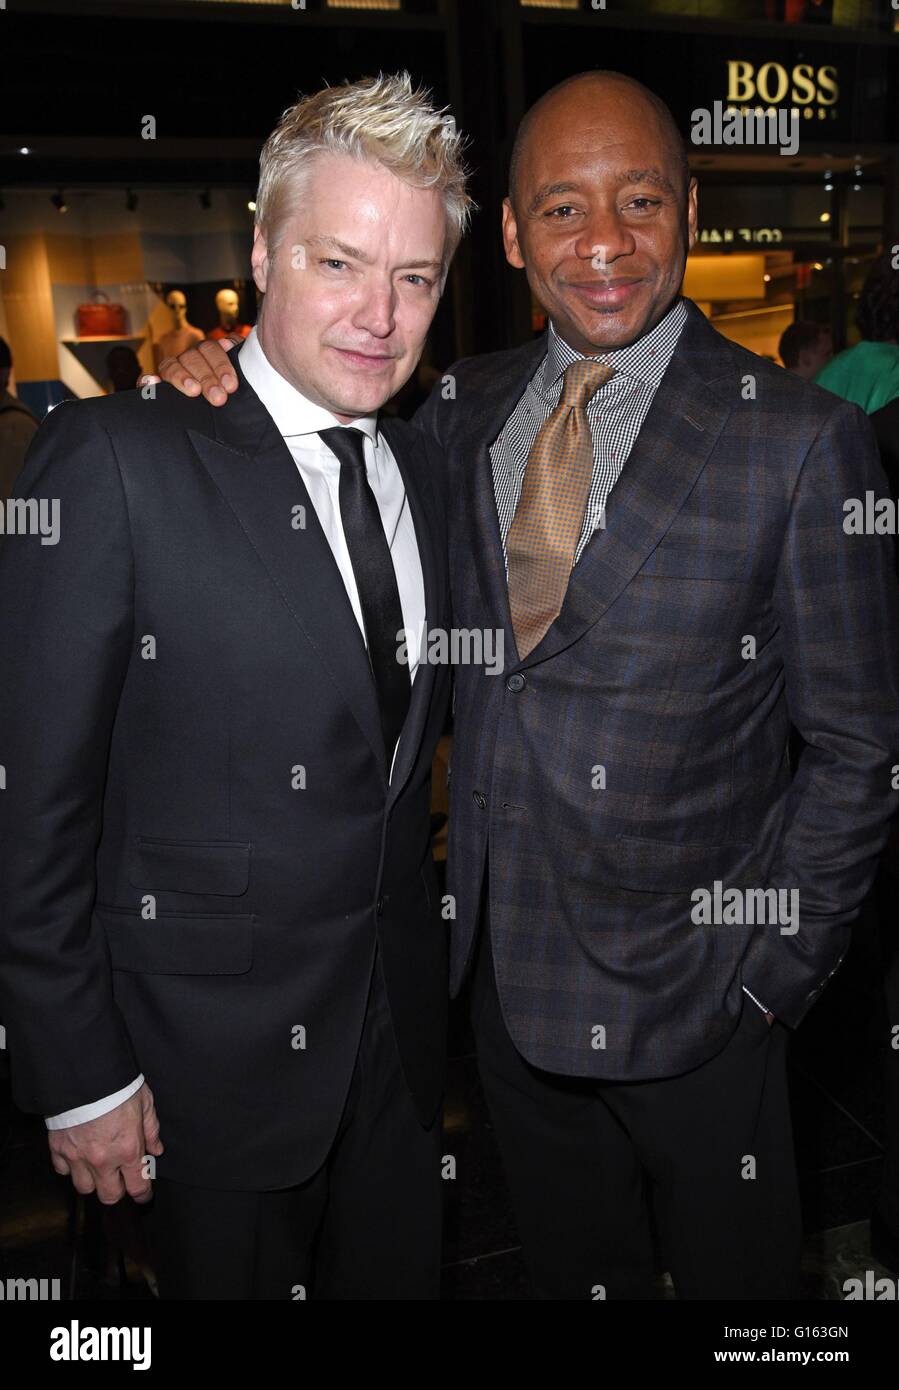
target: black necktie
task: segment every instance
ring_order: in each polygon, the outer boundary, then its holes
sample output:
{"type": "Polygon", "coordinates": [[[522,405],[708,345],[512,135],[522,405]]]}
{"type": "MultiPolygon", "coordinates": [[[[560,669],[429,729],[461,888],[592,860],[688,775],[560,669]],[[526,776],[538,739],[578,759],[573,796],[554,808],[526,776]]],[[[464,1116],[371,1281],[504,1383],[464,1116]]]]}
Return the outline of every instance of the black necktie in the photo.
{"type": "Polygon", "coordinates": [[[388,769],[408,710],[411,687],[409,666],[398,661],[399,634],[404,625],[396,576],[378,505],[367,479],[364,455],[364,433],[356,428],[335,427],[319,431],[320,437],[340,462],[339,501],[342,524],[355,578],[363,616],[369,659],[377,691],[388,769]]]}

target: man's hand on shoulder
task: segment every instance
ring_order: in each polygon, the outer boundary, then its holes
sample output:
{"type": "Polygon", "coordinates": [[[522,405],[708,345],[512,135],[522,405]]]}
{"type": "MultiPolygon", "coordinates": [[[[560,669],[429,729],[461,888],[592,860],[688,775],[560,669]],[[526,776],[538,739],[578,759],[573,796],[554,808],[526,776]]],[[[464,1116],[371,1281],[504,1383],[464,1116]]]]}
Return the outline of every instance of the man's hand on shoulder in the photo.
{"type": "Polygon", "coordinates": [[[96,1191],[100,1202],[111,1205],[119,1201],[126,1193],[139,1203],[147,1203],[152,1195],[151,1182],[140,1172],[146,1155],[159,1156],[164,1152],[153,1096],[145,1082],[136,1093],[120,1105],[95,1119],[67,1128],[48,1131],[48,1138],[53,1168],[58,1174],[71,1176],[74,1187],[81,1195],[96,1191]]]}
{"type": "Polygon", "coordinates": [[[138,387],[164,380],[184,394],[195,397],[201,394],[214,406],[224,405],[238,386],[238,379],[227,354],[244,340],[224,338],[220,340],[207,339],[176,357],[165,358],[159,365],[159,377],[147,373],[139,379],[138,387]]]}

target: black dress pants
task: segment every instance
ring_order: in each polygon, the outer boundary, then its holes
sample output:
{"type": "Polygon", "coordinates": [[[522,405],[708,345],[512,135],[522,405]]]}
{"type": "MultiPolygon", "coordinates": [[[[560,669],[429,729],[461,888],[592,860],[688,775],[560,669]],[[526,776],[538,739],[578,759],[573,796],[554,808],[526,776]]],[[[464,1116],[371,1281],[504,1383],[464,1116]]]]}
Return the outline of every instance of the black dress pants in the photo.
{"type": "Polygon", "coordinates": [[[154,1181],[154,1198],[146,1213],[149,1241],[161,1298],[218,1300],[377,1299],[418,1300],[439,1298],[441,1196],[439,1119],[426,1131],[419,1123],[400,1067],[379,958],[375,963],[358,1054],[338,1132],[326,1162],[309,1180],[288,1189],[269,1191],[228,1191],[199,1188],[161,1178],[154,1181]]]}
{"type": "Polygon", "coordinates": [[[723,1051],[693,1070],[675,1077],[632,1083],[587,1081],[542,1071],[523,1060],[508,1035],[497,993],[488,928],[481,929],[472,990],[472,1018],[480,1073],[504,1164],[526,1260],[536,1296],[543,1299],[649,1299],[655,1297],[651,1203],[663,1249],[663,1260],[680,1299],[779,1300],[798,1297],[801,1227],[785,1064],[787,1029],[776,1021],[770,1028],[761,1010],[747,997],[738,1027],[723,1051]]]}

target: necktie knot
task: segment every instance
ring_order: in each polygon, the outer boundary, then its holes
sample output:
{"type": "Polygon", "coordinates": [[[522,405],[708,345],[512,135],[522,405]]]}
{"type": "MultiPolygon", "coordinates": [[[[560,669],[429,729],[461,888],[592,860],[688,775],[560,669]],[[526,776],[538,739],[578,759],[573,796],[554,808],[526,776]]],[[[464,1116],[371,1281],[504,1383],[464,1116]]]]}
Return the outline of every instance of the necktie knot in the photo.
{"type": "Polygon", "coordinates": [[[360,467],[365,473],[364,432],[354,427],[337,426],[318,431],[319,436],[343,466],[346,463],[355,467],[360,467]]]}
{"type": "Polygon", "coordinates": [[[584,409],[596,391],[615,374],[615,369],[590,357],[572,362],[565,370],[560,406],[569,408],[584,409]]]}

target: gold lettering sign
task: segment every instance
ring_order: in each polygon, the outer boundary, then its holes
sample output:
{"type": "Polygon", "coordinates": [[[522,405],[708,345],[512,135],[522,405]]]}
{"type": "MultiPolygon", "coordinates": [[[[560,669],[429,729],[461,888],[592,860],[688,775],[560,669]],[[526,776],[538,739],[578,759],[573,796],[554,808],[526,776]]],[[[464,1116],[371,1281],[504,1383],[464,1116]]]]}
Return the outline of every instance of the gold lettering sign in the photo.
{"type": "Polygon", "coordinates": [[[747,60],[727,60],[728,80],[727,102],[744,111],[757,105],[769,107],[787,103],[799,110],[805,118],[811,118],[815,109],[820,119],[836,115],[836,105],[839,95],[837,67],[830,65],[823,65],[816,68],[806,63],[796,64],[790,69],[777,62],[771,61],[757,66],[747,60]]]}

